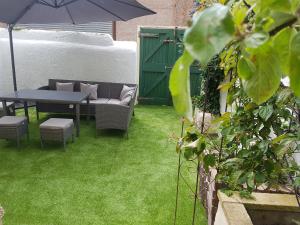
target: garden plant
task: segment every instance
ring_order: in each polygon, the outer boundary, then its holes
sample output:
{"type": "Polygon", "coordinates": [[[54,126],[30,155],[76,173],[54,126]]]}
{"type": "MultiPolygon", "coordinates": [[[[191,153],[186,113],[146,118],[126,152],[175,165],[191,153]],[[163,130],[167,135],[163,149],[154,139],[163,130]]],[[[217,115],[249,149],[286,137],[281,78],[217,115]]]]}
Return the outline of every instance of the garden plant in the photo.
{"type": "MultiPolygon", "coordinates": [[[[188,124],[183,137],[178,142],[177,151],[190,161],[195,161],[206,169],[213,168],[217,170],[216,180],[228,195],[237,190],[244,197],[251,197],[252,191],[279,191],[282,186],[296,189],[300,186],[299,167],[292,156],[299,150],[300,131],[299,127],[300,89],[300,34],[299,29],[300,7],[300,0],[232,0],[206,1],[197,1],[197,7],[189,27],[185,32],[184,41],[185,50],[173,68],[170,79],[170,90],[172,94],[174,106],[177,112],[184,117],[188,124]],[[212,126],[217,135],[206,134],[198,130],[193,124],[192,100],[190,96],[189,69],[191,64],[196,60],[200,62],[202,68],[206,68],[211,60],[217,57],[219,66],[223,71],[223,83],[218,84],[218,89],[227,92],[227,106],[230,110],[214,120],[212,126]],[[289,80],[289,86],[282,83],[283,77],[289,80]]],[[[210,101],[208,91],[205,94],[207,104],[210,101]]],[[[204,110],[210,110],[208,105],[204,110]]]]}

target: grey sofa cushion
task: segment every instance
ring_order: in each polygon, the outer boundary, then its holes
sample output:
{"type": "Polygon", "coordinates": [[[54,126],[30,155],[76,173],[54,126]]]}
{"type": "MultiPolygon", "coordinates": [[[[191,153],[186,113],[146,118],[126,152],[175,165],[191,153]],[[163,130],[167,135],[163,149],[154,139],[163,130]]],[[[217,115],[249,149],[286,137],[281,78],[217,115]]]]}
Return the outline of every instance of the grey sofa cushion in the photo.
{"type": "Polygon", "coordinates": [[[132,98],[134,95],[135,87],[130,87],[126,85],[123,85],[123,88],[120,95],[120,99],[121,101],[130,96],[132,98]]]}
{"type": "Polygon", "coordinates": [[[56,90],[59,91],[64,91],[73,92],[74,90],[74,83],[63,83],[57,82],[56,85],[56,90]]]}
{"type": "Polygon", "coordinates": [[[93,100],[97,100],[98,96],[97,91],[98,93],[98,84],[93,84],[95,85],[90,84],[80,83],[80,91],[84,93],[89,94],[89,99],[93,100]]]}

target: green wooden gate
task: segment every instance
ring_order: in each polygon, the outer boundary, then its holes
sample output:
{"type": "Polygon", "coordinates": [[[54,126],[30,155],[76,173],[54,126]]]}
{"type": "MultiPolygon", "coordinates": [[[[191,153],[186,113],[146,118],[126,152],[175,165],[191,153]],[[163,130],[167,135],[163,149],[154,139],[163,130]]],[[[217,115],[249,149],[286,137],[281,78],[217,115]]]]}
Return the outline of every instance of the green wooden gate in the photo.
{"type": "MultiPolygon", "coordinates": [[[[184,30],[182,29],[141,28],[140,33],[140,66],[139,102],[142,104],[171,105],[172,101],[168,86],[169,86],[169,78],[171,70],[176,61],[183,53],[183,46],[182,42],[184,30]]],[[[200,94],[201,72],[198,65],[194,64],[191,68],[191,92],[192,96],[200,94]]]]}

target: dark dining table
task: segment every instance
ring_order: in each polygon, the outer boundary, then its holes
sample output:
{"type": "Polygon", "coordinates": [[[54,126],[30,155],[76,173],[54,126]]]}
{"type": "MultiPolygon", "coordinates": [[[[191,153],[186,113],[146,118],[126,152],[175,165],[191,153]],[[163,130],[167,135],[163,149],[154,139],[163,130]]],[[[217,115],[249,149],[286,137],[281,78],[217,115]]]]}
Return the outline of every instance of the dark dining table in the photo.
{"type": "Polygon", "coordinates": [[[80,134],[80,105],[82,101],[86,100],[89,106],[89,95],[81,92],[54,91],[48,90],[33,90],[27,89],[25,90],[21,90],[6,94],[0,93],[0,101],[2,101],[4,114],[8,114],[8,110],[6,102],[21,102],[24,104],[24,108],[25,114],[29,122],[28,106],[28,102],[41,102],[48,103],[65,104],[69,104],[74,106],[74,113],[76,118],[75,123],[76,128],[76,132],[77,138],[80,134]]]}

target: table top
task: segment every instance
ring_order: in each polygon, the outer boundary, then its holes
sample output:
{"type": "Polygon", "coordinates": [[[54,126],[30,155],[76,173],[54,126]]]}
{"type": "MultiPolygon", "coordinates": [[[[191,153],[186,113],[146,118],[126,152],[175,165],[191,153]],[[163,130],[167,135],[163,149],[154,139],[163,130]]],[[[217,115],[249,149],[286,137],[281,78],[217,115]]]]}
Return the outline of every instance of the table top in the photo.
{"type": "Polygon", "coordinates": [[[10,101],[27,101],[50,102],[58,103],[77,104],[81,103],[84,100],[88,98],[88,94],[87,94],[80,92],[68,92],[64,91],[48,90],[31,90],[28,89],[24,90],[20,90],[12,93],[6,94],[0,94],[0,102],[1,100],[10,101]]]}

